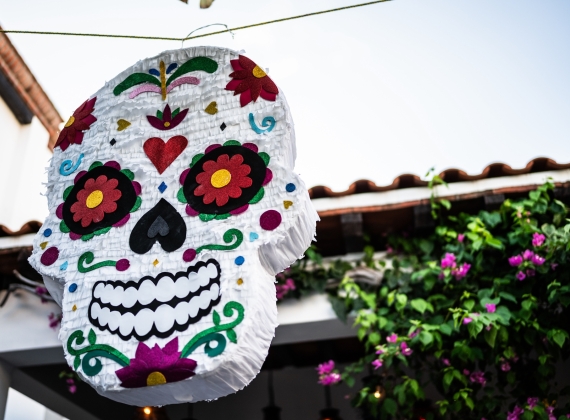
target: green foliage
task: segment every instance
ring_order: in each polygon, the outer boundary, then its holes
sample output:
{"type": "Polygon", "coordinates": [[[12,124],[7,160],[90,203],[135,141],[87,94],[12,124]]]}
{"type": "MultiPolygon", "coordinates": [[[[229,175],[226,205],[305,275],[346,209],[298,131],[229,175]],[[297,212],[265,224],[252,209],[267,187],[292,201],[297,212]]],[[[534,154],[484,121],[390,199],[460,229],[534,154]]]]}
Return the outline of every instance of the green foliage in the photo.
{"type": "MultiPolygon", "coordinates": [[[[548,419],[555,400],[554,416],[564,416],[570,412],[565,390],[554,379],[556,365],[570,356],[570,265],[567,261],[570,248],[570,221],[565,204],[553,198],[553,186],[549,181],[522,200],[506,200],[498,211],[452,214],[450,203],[432,197],[431,202],[436,225],[433,232],[419,236],[393,235],[387,239],[392,251],[380,260],[374,259],[374,250],[367,246],[362,260],[355,262],[324,262],[314,248],[307,250],[307,257],[277,277],[280,286],[290,277],[297,286],[286,295],[299,297],[312,292],[327,292],[333,308],[340,319],[353,322],[367,355],[346,369],[341,378],[350,386],[356,386],[353,403],[370,415],[383,419],[411,419],[416,402],[423,400],[427,383],[433,384],[442,397],[432,418],[458,419],[505,419],[516,405],[522,410],[521,419],[548,419]],[[357,270],[368,270],[378,274],[379,281],[362,281],[357,270]],[[380,382],[386,390],[386,398],[381,402],[372,395],[380,382]],[[370,369],[375,373],[364,379],[364,383],[355,381],[355,374],[370,369]],[[544,235],[543,244],[532,243],[534,234],[544,235]],[[379,359],[383,366],[374,370],[370,363],[379,359]],[[525,259],[522,254],[528,250],[541,257],[533,260],[528,252],[525,259]],[[538,398],[538,403],[530,407],[527,398],[538,398]],[[508,262],[514,256],[521,256],[520,261],[508,262]]],[[[433,177],[430,187],[443,183],[442,179],[433,177]]]]}

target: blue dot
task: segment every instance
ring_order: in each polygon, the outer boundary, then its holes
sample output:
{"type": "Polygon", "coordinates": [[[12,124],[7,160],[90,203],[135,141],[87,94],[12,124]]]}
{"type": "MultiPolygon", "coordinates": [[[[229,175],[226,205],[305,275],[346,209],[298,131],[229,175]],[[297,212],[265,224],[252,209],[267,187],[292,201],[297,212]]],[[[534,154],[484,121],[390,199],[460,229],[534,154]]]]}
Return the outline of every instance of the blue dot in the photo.
{"type": "Polygon", "coordinates": [[[77,285],[76,283],[72,283],[69,287],[69,291],[72,293],[76,291],[77,289],[77,285]]]}
{"type": "Polygon", "coordinates": [[[45,237],[49,237],[52,233],[52,230],[49,228],[47,229],[43,232],[43,234],[45,237]]]}
{"type": "Polygon", "coordinates": [[[167,186],[163,181],[158,188],[161,193],[165,193],[164,192],[167,188],[167,186]]]}
{"type": "Polygon", "coordinates": [[[286,185],[286,191],[289,192],[293,192],[297,189],[296,188],[295,184],[291,183],[290,183],[286,185]]]}
{"type": "Polygon", "coordinates": [[[240,266],[245,262],[245,258],[242,256],[238,256],[235,260],[235,264],[239,266],[240,266]]]}

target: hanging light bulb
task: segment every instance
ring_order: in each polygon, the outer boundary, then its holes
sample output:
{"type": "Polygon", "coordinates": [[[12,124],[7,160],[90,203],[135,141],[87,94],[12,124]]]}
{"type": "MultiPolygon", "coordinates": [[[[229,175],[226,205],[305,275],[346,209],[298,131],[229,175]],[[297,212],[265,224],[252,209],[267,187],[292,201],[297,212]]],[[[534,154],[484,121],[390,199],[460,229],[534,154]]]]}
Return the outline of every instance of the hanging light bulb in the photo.
{"type": "Polygon", "coordinates": [[[383,401],[384,400],[386,396],[386,392],[383,386],[379,385],[377,385],[374,393],[374,397],[378,399],[379,401],[383,401]]]}
{"type": "Polygon", "coordinates": [[[151,414],[152,413],[152,409],[149,407],[144,407],[143,410],[144,414],[148,415],[147,416],[151,414]]]}

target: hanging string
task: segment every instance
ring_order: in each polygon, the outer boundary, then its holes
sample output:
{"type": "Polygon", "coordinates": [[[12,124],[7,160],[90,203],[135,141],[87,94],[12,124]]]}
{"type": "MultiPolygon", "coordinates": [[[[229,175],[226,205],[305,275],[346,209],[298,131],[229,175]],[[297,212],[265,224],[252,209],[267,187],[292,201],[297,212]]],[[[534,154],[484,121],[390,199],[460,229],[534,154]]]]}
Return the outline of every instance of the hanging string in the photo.
{"type": "Polygon", "coordinates": [[[228,32],[232,32],[276,23],[289,21],[298,19],[351,9],[387,2],[392,0],[377,0],[368,2],[320,11],[299,15],[273,20],[232,28],[228,28],[224,30],[216,31],[198,35],[190,36],[192,32],[185,38],[149,36],[107,34],[58,32],[42,31],[10,30],[0,29],[0,33],[26,34],[39,35],[55,35],[68,36],[91,37],[116,38],[136,39],[147,40],[174,41],[179,41],[183,42],[188,40],[210,36],[228,32]]]}
{"type": "Polygon", "coordinates": [[[233,31],[228,26],[228,25],[221,23],[214,23],[212,24],[206,25],[196,29],[190,32],[182,41],[181,49],[182,47],[183,49],[184,43],[185,41],[190,39],[191,34],[202,29],[213,26],[224,26],[226,29],[226,31],[220,31],[223,32],[229,32],[231,35],[233,40],[234,39],[235,35],[233,31]]]}

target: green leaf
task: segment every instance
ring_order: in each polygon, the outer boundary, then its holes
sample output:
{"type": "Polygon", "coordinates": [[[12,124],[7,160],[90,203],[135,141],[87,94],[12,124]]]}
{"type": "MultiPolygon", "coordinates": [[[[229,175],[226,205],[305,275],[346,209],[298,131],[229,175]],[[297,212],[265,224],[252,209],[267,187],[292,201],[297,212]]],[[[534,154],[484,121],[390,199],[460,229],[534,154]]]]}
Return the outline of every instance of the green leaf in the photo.
{"type": "Polygon", "coordinates": [[[137,197],[135,203],[130,211],[132,213],[138,210],[140,207],[142,203],[142,199],[139,195],[139,197],[137,197]]]}
{"type": "Polygon", "coordinates": [[[203,157],[204,157],[204,154],[200,153],[201,154],[198,154],[193,157],[191,162],[189,166],[192,167],[203,157]]]}
{"type": "Polygon", "coordinates": [[[213,321],[214,325],[218,326],[219,325],[221,321],[219,313],[215,310],[213,312],[213,321]]]}
{"type": "Polygon", "coordinates": [[[268,165],[270,161],[270,157],[267,153],[263,152],[260,152],[258,155],[264,162],[266,166],[268,165]]]}
{"type": "Polygon", "coordinates": [[[444,199],[440,199],[439,202],[440,204],[448,210],[451,208],[451,204],[449,200],[444,199]]]}
{"type": "Polygon", "coordinates": [[[226,329],[226,334],[230,342],[238,344],[237,343],[237,335],[234,329],[228,329],[227,331],[226,329]]]}
{"type": "Polygon", "coordinates": [[[78,370],[81,363],[81,359],[79,355],[77,355],[74,359],[73,367],[76,372],[78,370]]]}
{"type": "Polygon", "coordinates": [[[65,233],[69,233],[70,231],[69,227],[66,225],[65,221],[62,220],[60,223],[59,227],[61,232],[65,233]]]}
{"type": "Polygon", "coordinates": [[[89,333],[88,334],[88,341],[90,345],[95,345],[96,341],[96,335],[93,329],[90,329],[89,333]]]}
{"type": "Polygon", "coordinates": [[[446,392],[453,381],[454,377],[453,371],[450,370],[444,374],[443,381],[443,385],[446,392]]]}
{"type": "Polygon", "coordinates": [[[134,174],[131,170],[127,169],[121,169],[123,170],[119,171],[129,178],[129,180],[133,181],[134,179],[134,174]]]}
{"type": "Polygon", "coordinates": [[[525,411],[521,416],[521,420],[532,420],[534,417],[534,413],[532,411],[526,410],[525,411]]]}
{"type": "Polygon", "coordinates": [[[74,186],[75,185],[70,185],[72,186],[67,187],[64,192],[63,194],[63,198],[65,201],[71,192],[74,186]]]}
{"type": "Polygon", "coordinates": [[[369,342],[373,345],[378,345],[380,341],[380,334],[376,332],[372,332],[374,333],[369,334],[368,338],[369,342]]]}
{"type": "Polygon", "coordinates": [[[565,332],[560,330],[555,330],[553,334],[552,335],[552,339],[561,349],[563,346],[565,341],[568,336],[569,335],[565,332]]]}
{"type": "Polygon", "coordinates": [[[386,398],[383,403],[382,405],[382,409],[387,413],[390,415],[395,415],[397,410],[397,404],[395,400],[391,398],[386,398]]]}
{"type": "Polygon", "coordinates": [[[255,204],[259,202],[264,196],[265,190],[262,186],[257,193],[255,195],[248,203],[249,204],[255,204]]]}
{"type": "Polygon", "coordinates": [[[517,303],[517,301],[515,297],[513,295],[506,292],[501,292],[500,291],[499,296],[505,299],[506,300],[510,301],[514,303],[517,303]]]}
{"type": "Polygon", "coordinates": [[[417,298],[419,299],[414,299],[410,301],[410,304],[413,309],[422,314],[426,311],[428,303],[423,299],[417,298]]]}
{"type": "Polygon", "coordinates": [[[224,141],[223,146],[241,146],[241,143],[239,141],[235,140],[229,140],[225,142],[224,141]]]}
{"type": "Polygon", "coordinates": [[[89,168],[89,171],[97,167],[103,166],[102,162],[98,161],[96,161],[92,163],[89,168]]]}
{"type": "Polygon", "coordinates": [[[484,326],[483,323],[477,321],[473,321],[467,325],[469,333],[470,333],[471,337],[475,338],[483,329],[484,326]]]}
{"type": "Polygon", "coordinates": [[[172,113],[171,116],[171,118],[175,118],[179,113],[180,112],[180,108],[176,108],[172,113]]]}
{"type": "Polygon", "coordinates": [[[433,342],[433,334],[426,331],[421,331],[419,335],[419,339],[425,347],[433,342]]]}
{"type": "Polygon", "coordinates": [[[399,310],[403,309],[406,305],[408,300],[407,296],[403,294],[397,294],[396,297],[396,309],[399,310]]]}
{"type": "Polygon", "coordinates": [[[157,110],[156,115],[157,118],[161,120],[163,119],[163,112],[159,110],[157,110]]]}
{"type": "Polygon", "coordinates": [[[473,308],[475,304],[475,301],[472,299],[470,299],[463,302],[464,307],[468,310],[466,311],[471,311],[473,308]]]}
{"type": "Polygon", "coordinates": [[[485,341],[486,341],[488,345],[492,348],[494,348],[497,335],[499,328],[495,326],[490,330],[486,330],[484,334],[485,341]]]}
{"type": "Polygon", "coordinates": [[[441,332],[446,335],[451,335],[453,331],[452,327],[448,324],[441,324],[439,327],[441,332]]]}
{"type": "Polygon", "coordinates": [[[187,200],[184,194],[182,186],[178,191],[177,196],[178,201],[182,203],[187,203],[187,200]]]}
{"type": "Polygon", "coordinates": [[[208,214],[202,213],[200,214],[199,215],[199,219],[205,222],[212,220],[217,216],[214,214],[208,214]]]}

